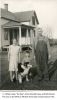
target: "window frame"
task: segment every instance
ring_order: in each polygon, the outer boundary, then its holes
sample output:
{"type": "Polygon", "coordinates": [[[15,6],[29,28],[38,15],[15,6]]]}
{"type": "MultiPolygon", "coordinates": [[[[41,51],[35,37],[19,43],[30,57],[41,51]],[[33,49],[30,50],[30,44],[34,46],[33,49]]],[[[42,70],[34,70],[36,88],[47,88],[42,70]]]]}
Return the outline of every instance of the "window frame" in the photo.
{"type": "Polygon", "coordinates": [[[8,40],[8,29],[5,29],[4,32],[4,40],[8,40]]]}

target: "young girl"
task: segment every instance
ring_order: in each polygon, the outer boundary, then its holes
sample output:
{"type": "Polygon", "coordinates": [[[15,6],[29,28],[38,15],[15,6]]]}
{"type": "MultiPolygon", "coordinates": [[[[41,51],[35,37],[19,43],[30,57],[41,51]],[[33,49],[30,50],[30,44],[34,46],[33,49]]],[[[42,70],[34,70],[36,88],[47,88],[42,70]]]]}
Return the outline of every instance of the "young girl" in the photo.
{"type": "Polygon", "coordinates": [[[9,62],[9,69],[10,75],[10,79],[12,82],[15,76],[17,81],[17,76],[18,66],[18,62],[20,54],[20,48],[21,47],[17,46],[16,39],[13,39],[13,44],[9,46],[8,58],[9,62]]]}
{"type": "Polygon", "coordinates": [[[29,81],[28,76],[29,69],[33,66],[30,64],[30,56],[29,52],[26,52],[25,57],[23,59],[21,67],[23,70],[24,71],[19,74],[19,83],[23,83],[22,82],[23,77],[26,77],[26,81],[29,81]]]}

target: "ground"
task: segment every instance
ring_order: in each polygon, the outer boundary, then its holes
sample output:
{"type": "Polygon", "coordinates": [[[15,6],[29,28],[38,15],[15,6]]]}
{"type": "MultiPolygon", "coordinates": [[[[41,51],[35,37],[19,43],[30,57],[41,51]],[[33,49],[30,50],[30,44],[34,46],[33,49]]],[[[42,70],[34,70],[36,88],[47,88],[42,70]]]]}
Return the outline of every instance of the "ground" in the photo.
{"type": "MultiPolygon", "coordinates": [[[[22,82],[24,83],[20,84],[17,82],[13,82],[15,83],[10,82],[8,68],[8,63],[6,59],[7,59],[5,55],[3,53],[1,57],[2,57],[1,63],[2,61],[1,68],[1,77],[2,75],[1,80],[2,80],[2,84],[0,88],[2,90],[57,90],[57,69],[53,72],[49,81],[43,81],[45,80],[40,81],[36,80],[39,78],[36,76],[35,75],[34,79],[28,82],[24,81],[22,82]]],[[[57,46],[53,46],[52,48],[51,46],[51,56],[52,54],[50,61],[55,62],[55,61],[57,58],[57,46]]],[[[50,66],[52,66],[51,63],[50,66]]]]}

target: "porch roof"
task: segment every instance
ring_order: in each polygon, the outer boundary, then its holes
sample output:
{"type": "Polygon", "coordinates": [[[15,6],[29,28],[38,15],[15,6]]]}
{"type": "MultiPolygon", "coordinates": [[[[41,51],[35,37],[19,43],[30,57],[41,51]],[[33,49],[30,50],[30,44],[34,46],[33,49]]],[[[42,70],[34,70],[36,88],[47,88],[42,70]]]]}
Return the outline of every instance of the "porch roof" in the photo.
{"type": "Polygon", "coordinates": [[[35,28],[35,26],[31,25],[27,25],[16,22],[12,21],[11,21],[7,23],[2,26],[4,28],[15,28],[13,27],[18,28],[19,26],[31,28],[35,28]]]}

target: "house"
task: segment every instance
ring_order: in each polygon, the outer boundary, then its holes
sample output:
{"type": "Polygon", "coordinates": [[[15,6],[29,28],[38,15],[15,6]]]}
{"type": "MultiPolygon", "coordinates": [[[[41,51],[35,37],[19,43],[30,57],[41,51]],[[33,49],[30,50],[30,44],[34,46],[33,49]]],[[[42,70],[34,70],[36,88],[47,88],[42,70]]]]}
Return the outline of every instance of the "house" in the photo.
{"type": "Polygon", "coordinates": [[[39,23],[37,16],[35,11],[31,11],[17,12],[13,13],[9,11],[8,10],[8,4],[4,4],[4,7],[6,8],[2,9],[1,7],[1,26],[0,41],[0,49],[3,48],[7,48],[11,43],[12,45],[12,39],[15,38],[17,39],[19,45],[21,46],[25,46],[28,45],[26,46],[32,45],[33,41],[33,40],[36,35],[35,29],[36,27],[39,23]]]}

